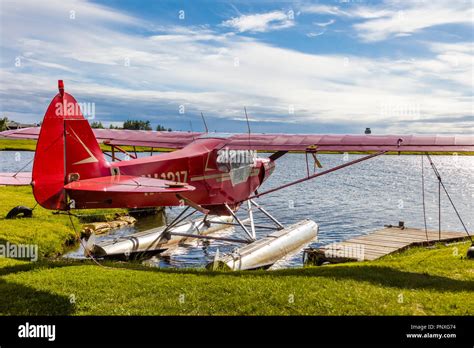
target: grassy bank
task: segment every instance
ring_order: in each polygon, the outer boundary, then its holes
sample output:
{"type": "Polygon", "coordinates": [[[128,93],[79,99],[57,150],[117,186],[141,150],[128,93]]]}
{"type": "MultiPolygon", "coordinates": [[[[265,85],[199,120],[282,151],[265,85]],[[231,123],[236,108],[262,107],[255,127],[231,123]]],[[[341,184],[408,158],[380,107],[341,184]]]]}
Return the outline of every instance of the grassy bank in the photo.
{"type": "MultiPolygon", "coordinates": [[[[32,218],[14,219],[4,219],[8,212],[15,206],[22,205],[32,208],[36,203],[31,191],[31,187],[0,187],[0,243],[10,242],[16,244],[34,244],[38,245],[39,257],[54,257],[62,254],[72,246],[77,244],[77,240],[76,235],[71,224],[69,217],[65,215],[54,214],[51,210],[47,210],[38,205],[34,209],[32,218]]],[[[80,216],[72,218],[74,224],[79,231],[81,228],[81,223],[85,223],[95,221],[111,220],[115,213],[126,211],[119,209],[112,210],[75,210],[74,214],[80,216]]]]}
{"type": "Polygon", "coordinates": [[[29,314],[100,315],[470,315],[474,314],[474,278],[473,261],[462,258],[466,251],[468,243],[449,247],[439,246],[435,249],[414,249],[399,255],[387,257],[383,260],[300,269],[230,273],[199,270],[162,270],[130,264],[107,264],[116,268],[103,268],[87,262],[50,262],[32,263],[8,259],[0,259],[0,314],[7,315],[29,314]]]}
{"type": "Polygon", "coordinates": [[[36,140],[26,139],[10,139],[0,138],[0,151],[35,151],[37,142],[36,140]]]}
{"type": "MultiPolygon", "coordinates": [[[[32,208],[36,203],[31,192],[31,187],[0,187],[0,243],[6,241],[16,244],[37,244],[40,257],[46,256],[51,257],[59,255],[76,243],[76,237],[68,216],[60,215],[53,215],[51,211],[38,206],[33,210],[33,218],[13,219],[5,219],[5,217],[12,208],[18,205],[23,205],[32,208]]],[[[79,222],[77,218],[73,218],[74,223],[79,226],[79,222]]]]}

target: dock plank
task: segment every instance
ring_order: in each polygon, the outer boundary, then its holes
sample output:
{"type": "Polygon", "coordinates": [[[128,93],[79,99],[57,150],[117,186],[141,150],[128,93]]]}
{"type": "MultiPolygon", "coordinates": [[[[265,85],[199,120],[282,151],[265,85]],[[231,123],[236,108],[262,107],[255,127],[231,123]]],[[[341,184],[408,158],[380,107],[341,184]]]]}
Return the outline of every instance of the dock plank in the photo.
{"type": "MultiPolygon", "coordinates": [[[[393,238],[406,238],[422,240],[427,240],[424,232],[419,233],[409,232],[403,234],[399,232],[392,233],[389,231],[378,231],[374,233],[374,236],[390,236],[393,238]]],[[[465,237],[466,235],[461,234],[443,233],[441,235],[441,240],[444,239],[456,238],[465,237]]],[[[430,232],[432,233],[428,233],[428,240],[432,240],[435,241],[440,239],[438,233],[434,233],[430,232]]]]}
{"type": "Polygon", "coordinates": [[[350,242],[346,241],[340,244],[344,246],[355,248],[358,246],[362,246],[367,250],[396,250],[400,248],[398,247],[394,247],[386,245],[375,245],[362,242],[354,241],[356,242],[350,242]]]}
{"type": "MultiPolygon", "coordinates": [[[[423,237],[426,238],[426,234],[428,234],[428,236],[434,238],[432,237],[438,238],[440,232],[436,231],[432,231],[430,230],[426,232],[424,230],[420,229],[408,229],[388,228],[382,230],[376,231],[382,233],[386,232],[386,230],[390,230],[389,232],[394,234],[398,234],[405,235],[403,234],[414,235],[418,235],[423,237]]],[[[441,231],[441,236],[448,236],[461,237],[466,236],[466,234],[461,232],[455,232],[441,231]]]]}
{"type": "Polygon", "coordinates": [[[358,260],[374,260],[389,254],[403,250],[416,245],[428,245],[440,242],[444,242],[462,240],[468,239],[467,234],[460,232],[455,232],[441,231],[440,235],[438,231],[427,231],[420,229],[408,228],[402,229],[395,227],[385,227],[385,228],[340,242],[334,242],[321,248],[332,257],[337,257],[338,253],[342,254],[346,253],[345,257],[355,250],[359,253],[358,260]]]}
{"type": "Polygon", "coordinates": [[[406,245],[406,239],[405,241],[401,241],[396,239],[382,238],[367,238],[361,237],[363,238],[353,238],[346,241],[349,242],[354,242],[371,243],[383,245],[397,246],[398,247],[406,245]]]}
{"type": "Polygon", "coordinates": [[[394,241],[404,243],[423,240],[426,240],[426,238],[424,239],[416,237],[412,237],[407,235],[405,236],[400,236],[385,234],[375,234],[373,235],[367,235],[363,237],[356,237],[357,239],[364,240],[381,240],[394,241]]]}

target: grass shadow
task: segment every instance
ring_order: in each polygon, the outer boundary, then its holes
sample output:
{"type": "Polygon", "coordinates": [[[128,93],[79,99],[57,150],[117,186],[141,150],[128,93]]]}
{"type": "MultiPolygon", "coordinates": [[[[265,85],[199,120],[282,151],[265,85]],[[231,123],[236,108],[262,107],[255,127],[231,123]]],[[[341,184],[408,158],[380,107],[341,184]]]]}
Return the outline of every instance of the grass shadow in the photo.
{"type": "Polygon", "coordinates": [[[54,268],[58,268],[72,266],[77,266],[83,264],[89,264],[81,260],[80,262],[75,261],[73,262],[65,261],[59,260],[61,261],[52,261],[44,259],[36,262],[28,262],[20,264],[8,266],[0,267],[0,276],[4,276],[6,275],[29,271],[34,269],[43,268],[47,268],[49,269],[54,268]]]}
{"type": "Polygon", "coordinates": [[[304,268],[289,269],[273,271],[265,271],[261,270],[255,271],[228,272],[224,271],[208,271],[192,269],[191,270],[163,269],[159,269],[139,267],[119,266],[120,267],[142,271],[147,271],[168,273],[175,274],[189,274],[208,277],[223,276],[249,278],[272,277],[314,277],[331,278],[335,280],[350,280],[368,282],[377,285],[395,288],[406,289],[428,289],[453,292],[460,291],[474,291],[474,281],[466,280],[459,280],[441,276],[422,273],[410,272],[384,266],[370,265],[359,265],[357,266],[348,266],[304,268]]]}
{"type": "Polygon", "coordinates": [[[473,291],[474,287],[474,281],[466,280],[459,280],[441,276],[424,273],[409,272],[390,267],[373,265],[369,266],[365,266],[353,267],[345,266],[322,268],[318,270],[308,269],[308,272],[303,271],[301,275],[310,276],[316,276],[337,279],[347,279],[367,282],[378,285],[389,287],[404,289],[430,289],[440,291],[448,291],[452,292],[463,291],[473,291]]]}
{"type": "MultiPolygon", "coordinates": [[[[208,277],[230,277],[251,278],[255,279],[269,277],[274,278],[281,277],[330,278],[334,280],[351,280],[371,283],[375,285],[403,289],[423,289],[452,292],[463,291],[474,291],[474,281],[468,280],[459,280],[432,274],[411,272],[385,266],[371,265],[331,266],[287,269],[272,271],[259,270],[255,271],[209,271],[202,269],[162,269],[151,267],[146,267],[140,264],[136,263],[106,261],[104,271],[117,270],[123,270],[153,272],[166,274],[189,275],[208,277]]],[[[88,265],[92,266],[96,265],[90,260],[58,260],[56,261],[43,261],[4,267],[0,269],[0,276],[40,268],[52,268],[88,265]]]]}
{"type": "Polygon", "coordinates": [[[75,310],[74,305],[70,302],[68,297],[59,295],[44,291],[41,291],[30,287],[12,282],[8,282],[0,278],[0,295],[2,299],[0,302],[0,315],[72,315],[75,310]]]}

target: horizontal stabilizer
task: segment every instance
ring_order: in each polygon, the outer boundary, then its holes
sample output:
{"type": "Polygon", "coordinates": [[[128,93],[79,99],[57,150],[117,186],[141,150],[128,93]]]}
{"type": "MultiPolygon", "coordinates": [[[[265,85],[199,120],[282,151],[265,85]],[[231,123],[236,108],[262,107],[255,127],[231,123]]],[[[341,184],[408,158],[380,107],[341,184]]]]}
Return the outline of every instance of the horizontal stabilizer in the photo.
{"type": "Polygon", "coordinates": [[[121,175],[114,176],[108,176],[74,181],[64,186],[67,191],[97,192],[120,193],[179,193],[191,191],[195,189],[193,186],[184,183],[145,177],[121,175]]]}
{"type": "Polygon", "coordinates": [[[0,185],[11,186],[27,186],[31,184],[32,178],[32,173],[30,172],[20,172],[18,173],[0,173],[0,185]]]}

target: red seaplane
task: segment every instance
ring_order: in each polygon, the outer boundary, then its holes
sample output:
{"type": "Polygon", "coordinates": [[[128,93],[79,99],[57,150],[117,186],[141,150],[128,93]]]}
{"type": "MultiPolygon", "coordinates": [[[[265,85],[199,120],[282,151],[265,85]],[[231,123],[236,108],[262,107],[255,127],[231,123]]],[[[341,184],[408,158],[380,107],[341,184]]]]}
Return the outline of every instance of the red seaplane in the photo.
{"type": "Polygon", "coordinates": [[[404,135],[318,135],[262,134],[231,134],[184,132],[167,132],[91,129],[74,97],[64,91],[64,85],[61,79],[58,84],[59,92],[52,100],[47,110],[41,127],[13,130],[0,133],[3,137],[38,139],[32,173],[0,173],[0,185],[32,185],[34,197],[41,206],[47,209],[65,211],[73,209],[108,208],[137,208],[185,206],[184,210],[170,223],[159,231],[134,244],[129,251],[136,252],[153,249],[166,249],[163,245],[177,238],[201,238],[248,243],[235,254],[222,260],[233,269],[247,269],[268,266],[283,256],[306,245],[316,237],[317,225],[309,219],[286,228],[255,201],[258,197],[332,172],[389,152],[444,153],[448,154],[474,151],[474,136],[404,135]],[[291,151],[306,152],[307,173],[300,179],[270,190],[259,192],[261,186],[273,172],[276,160],[291,151]],[[322,168],[316,154],[323,151],[341,153],[361,150],[370,154],[335,167],[313,173],[309,171],[308,155],[314,159],[314,167],[322,168]],[[245,240],[212,236],[202,231],[212,223],[240,226],[246,235],[245,240]],[[260,210],[274,225],[276,231],[257,241],[252,209],[260,210]],[[176,151],[140,158],[121,149],[123,145],[151,147],[172,149],[176,151]],[[180,224],[197,211],[205,215],[197,227],[194,223],[191,229],[179,229],[180,224]],[[98,142],[110,145],[112,162],[106,161],[98,142]],[[250,218],[244,221],[238,218],[236,212],[245,203],[250,218]],[[255,154],[258,149],[274,152],[269,158],[258,158],[255,154]],[[130,160],[119,160],[116,155],[117,150],[130,156],[130,160]],[[212,220],[212,217],[230,217],[231,220],[212,220]],[[189,208],[193,211],[186,215],[189,208]]]}

